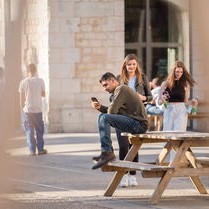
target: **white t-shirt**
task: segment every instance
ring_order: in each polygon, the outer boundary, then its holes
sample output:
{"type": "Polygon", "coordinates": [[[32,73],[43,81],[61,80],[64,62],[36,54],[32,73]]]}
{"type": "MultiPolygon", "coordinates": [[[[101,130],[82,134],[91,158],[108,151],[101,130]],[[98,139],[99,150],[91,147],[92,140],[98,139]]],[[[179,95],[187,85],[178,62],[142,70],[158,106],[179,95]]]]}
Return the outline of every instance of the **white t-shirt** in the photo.
{"type": "Polygon", "coordinates": [[[27,77],[20,82],[19,88],[19,92],[25,95],[25,102],[24,106],[23,111],[29,113],[37,113],[42,112],[42,92],[45,92],[45,87],[44,80],[40,78],[36,77],[27,77]]]}
{"type": "Polygon", "coordinates": [[[153,96],[153,100],[156,100],[159,95],[160,91],[160,88],[162,87],[159,86],[151,90],[152,96],[153,96]]]}

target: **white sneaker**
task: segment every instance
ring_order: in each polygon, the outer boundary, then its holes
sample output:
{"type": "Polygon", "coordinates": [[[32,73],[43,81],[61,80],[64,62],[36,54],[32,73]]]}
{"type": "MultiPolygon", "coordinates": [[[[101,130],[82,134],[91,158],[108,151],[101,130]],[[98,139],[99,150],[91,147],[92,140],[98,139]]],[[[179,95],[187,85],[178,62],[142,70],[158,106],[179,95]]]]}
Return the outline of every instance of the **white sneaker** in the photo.
{"type": "Polygon", "coordinates": [[[129,178],[129,185],[132,186],[137,186],[138,184],[136,178],[136,176],[134,175],[130,175],[129,178]]]}
{"type": "Polygon", "coordinates": [[[126,176],[125,174],[121,180],[120,185],[120,187],[128,187],[129,180],[128,182],[129,178],[127,177],[129,177],[127,173],[126,176]]]}

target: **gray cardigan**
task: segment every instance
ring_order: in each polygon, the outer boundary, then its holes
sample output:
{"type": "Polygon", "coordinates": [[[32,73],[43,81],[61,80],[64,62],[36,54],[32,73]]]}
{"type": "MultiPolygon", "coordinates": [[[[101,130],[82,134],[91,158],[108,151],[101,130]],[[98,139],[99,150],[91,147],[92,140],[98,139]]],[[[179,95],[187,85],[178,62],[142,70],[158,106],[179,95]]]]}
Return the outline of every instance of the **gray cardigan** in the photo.
{"type": "MultiPolygon", "coordinates": [[[[153,98],[150,87],[146,74],[142,73],[142,77],[143,83],[137,79],[136,80],[135,86],[136,90],[136,92],[142,95],[147,97],[146,103],[147,102],[153,101],[152,100],[153,98]]],[[[119,76],[118,74],[117,79],[120,83],[120,75],[119,76]]],[[[124,84],[128,85],[127,83],[124,84]]]]}

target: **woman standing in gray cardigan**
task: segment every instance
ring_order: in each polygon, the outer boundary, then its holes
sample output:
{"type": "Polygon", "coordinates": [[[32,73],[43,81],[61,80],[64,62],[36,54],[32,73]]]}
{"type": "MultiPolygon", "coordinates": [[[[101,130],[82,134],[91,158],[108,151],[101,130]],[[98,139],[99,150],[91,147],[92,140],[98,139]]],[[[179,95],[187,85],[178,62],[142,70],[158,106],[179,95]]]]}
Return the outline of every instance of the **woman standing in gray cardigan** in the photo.
{"type": "MultiPolygon", "coordinates": [[[[150,87],[148,80],[146,76],[142,71],[137,57],[135,54],[128,54],[125,58],[123,62],[121,70],[121,74],[118,77],[118,79],[121,84],[125,84],[129,86],[133,91],[137,92],[139,97],[142,101],[144,104],[152,100],[152,95],[150,87]]],[[[121,131],[117,129],[116,128],[116,133],[119,145],[119,159],[123,161],[127,153],[131,146],[131,144],[129,144],[128,138],[124,136],[121,136],[121,131]]],[[[136,186],[138,185],[136,178],[136,171],[130,171],[129,174],[125,175],[124,176],[121,181],[120,184],[121,187],[136,186]]],[[[138,154],[134,158],[133,162],[138,162],[138,154]]]]}

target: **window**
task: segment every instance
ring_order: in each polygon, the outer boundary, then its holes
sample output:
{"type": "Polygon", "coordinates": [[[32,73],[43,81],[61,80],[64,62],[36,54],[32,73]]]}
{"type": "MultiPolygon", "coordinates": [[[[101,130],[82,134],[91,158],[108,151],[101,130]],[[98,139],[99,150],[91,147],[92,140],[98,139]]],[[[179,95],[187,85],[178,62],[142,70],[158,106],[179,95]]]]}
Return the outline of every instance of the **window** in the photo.
{"type": "Polygon", "coordinates": [[[125,0],[125,54],[133,53],[137,54],[137,55],[142,62],[142,66],[149,79],[161,75],[165,76],[167,75],[170,64],[174,62],[176,59],[185,60],[184,54],[184,50],[189,50],[187,48],[189,40],[184,38],[184,33],[189,34],[188,23],[188,17],[187,19],[187,24],[186,21],[185,15],[189,16],[188,13],[182,12],[180,8],[183,4],[183,6],[187,5],[188,0],[181,0],[182,5],[176,5],[170,0],[125,0]]]}

